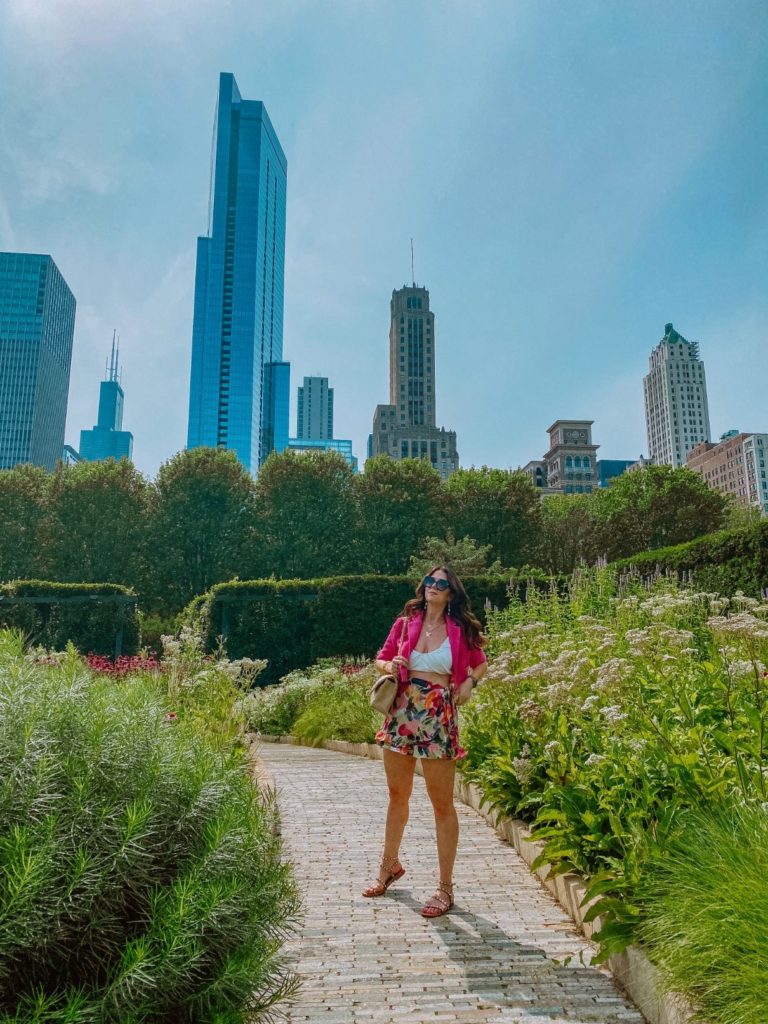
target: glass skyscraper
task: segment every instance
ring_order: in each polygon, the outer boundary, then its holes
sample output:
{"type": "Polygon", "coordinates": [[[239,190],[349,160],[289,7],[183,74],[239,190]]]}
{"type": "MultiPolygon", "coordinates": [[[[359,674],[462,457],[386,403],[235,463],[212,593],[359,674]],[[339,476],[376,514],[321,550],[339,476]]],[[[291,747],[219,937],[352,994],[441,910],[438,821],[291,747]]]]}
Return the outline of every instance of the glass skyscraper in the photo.
{"type": "Polygon", "coordinates": [[[51,256],[1,252],[0,257],[0,469],[12,467],[20,463],[33,463],[52,470],[63,452],[76,303],[75,299],[51,256]]]}
{"type": "Polygon", "coordinates": [[[131,432],[122,430],[124,395],[119,379],[118,366],[119,356],[113,336],[112,350],[106,380],[101,382],[97,421],[92,430],[81,430],[79,457],[85,461],[98,461],[112,457],[116,459],[123,457],[130,459],[132,454],[133,436],[131,432]]]}
{"type": "Polygon", "coordinates": [[[208,236],[198,238],[187,447],[210,446],[232,449],[244,466],[254,474],[271,450],[282,450],[288,441],[289,366],[282,358],[287,161],[263,103],[242,99],[233,74],[221,73],[215,134],[215,161],[212,186],[212,212],[208,236]]]}

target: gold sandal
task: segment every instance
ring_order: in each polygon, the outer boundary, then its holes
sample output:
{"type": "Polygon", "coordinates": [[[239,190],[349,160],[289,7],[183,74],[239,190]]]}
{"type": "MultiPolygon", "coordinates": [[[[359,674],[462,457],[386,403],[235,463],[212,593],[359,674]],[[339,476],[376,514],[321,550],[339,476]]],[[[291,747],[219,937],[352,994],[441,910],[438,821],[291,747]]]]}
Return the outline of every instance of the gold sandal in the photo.
{"type": "Polygon", "coordinates": [[[382,870],[387,871],[387,878],[383,881],[379,879],[374,885],[370,886],[361,893],[365,897],[377,897],[385,894],[390,885],[395,881],[401,878],[406,873],[401,864],[399,870],[394,871],[394,865],[399,863],[398,857],[383,857],[380,866],[382,870]]]}
{"type": "Polygon", "coordinates": [[[453,884],[440,880],[436,892],[424,905],[421,909],[421,915],[428,918],[435,918],[443,915],[449,911],[454,905],[453,892],[453,884]],[[447,900],[443,897],[448,896],[447,900]]]}

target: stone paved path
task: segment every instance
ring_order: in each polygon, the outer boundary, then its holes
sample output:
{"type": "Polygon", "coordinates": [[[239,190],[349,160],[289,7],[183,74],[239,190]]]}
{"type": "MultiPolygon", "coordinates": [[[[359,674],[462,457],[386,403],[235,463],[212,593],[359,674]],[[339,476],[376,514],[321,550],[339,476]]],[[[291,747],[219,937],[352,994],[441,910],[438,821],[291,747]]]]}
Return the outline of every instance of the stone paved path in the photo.
{"type": "Polygon", "coordinates": [[[401,856],[407,874],[383,898],[365,899],[359,891],[375,877],[383,830],[386,794],[382,762],[334,752],[289,745],[261,743],[257,750],[276,782],[287,856],[294,862],[305,905],[304,925],[287,947],[303,986],[289,1009],[291,1024],[386,1024],[448,1022],[472,1024],[642,1024],[644,1018],[618,993],[608,972],[581,964],[594,949],[575,929],[570,919],[539,885],[515,852],[473,810],[457,803],[461,832],[458,858],[454,877],[456,906],[447,916],[431,921],[420,917],[418,909],[435,886],[434,823],[423,781],[417,774],[401,856]]]}

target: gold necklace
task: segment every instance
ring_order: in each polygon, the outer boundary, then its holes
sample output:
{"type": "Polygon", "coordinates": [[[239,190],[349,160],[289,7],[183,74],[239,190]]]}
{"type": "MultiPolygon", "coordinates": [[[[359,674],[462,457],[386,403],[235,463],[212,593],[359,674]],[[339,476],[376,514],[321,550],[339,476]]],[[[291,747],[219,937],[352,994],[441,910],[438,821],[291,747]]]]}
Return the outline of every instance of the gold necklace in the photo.
{"type": "Polygon", "coordinates": [[[442,623],[438,622],[430,629],[425,624],[424,628],[425,634],[428,639],[430,638],[432,634],[442,623]]]}

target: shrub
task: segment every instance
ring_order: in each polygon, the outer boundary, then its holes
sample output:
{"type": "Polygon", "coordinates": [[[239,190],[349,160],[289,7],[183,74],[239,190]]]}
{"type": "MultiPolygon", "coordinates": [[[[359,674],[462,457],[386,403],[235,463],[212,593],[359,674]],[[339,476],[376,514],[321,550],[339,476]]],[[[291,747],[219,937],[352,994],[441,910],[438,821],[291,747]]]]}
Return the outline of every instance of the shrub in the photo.
{"type": "Polygon", "coordinates": [[[236,1022],[257,1019],[292,988],[293,980],[279,957],[279,946],[299,907],[290,869],[281,863],[275,806],[260,798],[249,780],[244,755],[233,748],[213,745],[196,723],[171,713],[161,679],[149,674],[128,677],[119,683],[91,673],[72,647],[46,667],[23,655],[20,635],[0,634],[0,915],[0,1012],[7,1021],[84,1022],[236,1022]]]}
{"type": "Polygon", "coordinates": [[[768,604],[737,594],[731,599],[677,587],[673,580],[659,579],[649,594],[643,581],[626,576],[621,582],[608,570],[579,576],[570,595],[531,596],[526,604],[513,601],[508,609],[490,616],[489,675],[463,713],[462,737],[469,753],[459,767],[502,812],[530,820],[534,835],[547,843],[539,863],[548,863],[554,873],[576,870],[590,878],[589,895],[601,897],[590,913],[602,916],[602,955],[620,950],[632,939],[643,908],[638,890],[650,859],[678,835],[681,813],[691,807],[730,802],[737,791],[742,799],[768,801],[768,784],[763,769],[768,751],[768,604]]]}
{"type": "Polygon", "coordinates": [[[369,743],[373,742],[382,717],[372,709],[368,699],[368,693],[374,677],[373,668],[348,676],[338,676],[320,688],[314,690],[302,712],[294,723],[290,733],[296,737],[318,746],[327,740],[334,739],[357,743],[369,743]]]}
{"type": "MultiPolygon", "coordinates": [[[[395,618],[414,591],[414,582],[407,577],[349,576],[314,580],[262,580],[219,584],[189,605],[184,614],[184,622],[194,622],[202,629],[207,649],[214,649],[218,637],[223,637],[230,657],[256,656],[268,659],[269,665],[262,682],[275,682],[290,670],[304,668],[325,657],[344,656],[371,658],[382,644],[395,618]]],[[[506,603],[510,585],[516,593],[525,586],[525,577],[513,575],[500,577],[469,577],[464,582],[475,612],[484,619],[486,602],[498,606],[506,603]]]]}
{"type": "Polygon", "coordinates": [[[129,589],[117,584],[72,584],[33,580],[17,580],[0,586],[0,628],[21,628],[30,642],[54,649],[62,649],[71,641],[79,651],[111,656],[117,654],[132,655],[138,652],[139,633],[135,598],[129,589]]]}
{"type": "Polygon", "coordinates": [[[768,994],[765,983],[768,942],[768,815],[764,806],[718,806],[687,815],[683,832],[652,865],[644,891],[647,918],[638,931],[660,969],[667,987],[685,995],[711,1024],[755,1024],[768,1020],[768,994]]]}
{"type": "Polygon", "coordinates": [[[632,567],[641,572],[672,571],[680,578],[691,576],[698,589],[731,596],[740,590],[749,596],[757,598],[768,589],[768,520],[763,520],[757,524],[741,529],[718,532],[687,543],[648,552],[612,563],[613,567],[620,571],[632,567]]]}

